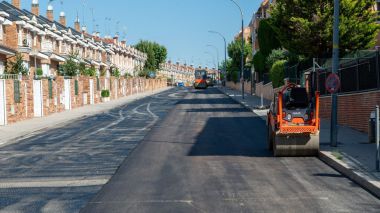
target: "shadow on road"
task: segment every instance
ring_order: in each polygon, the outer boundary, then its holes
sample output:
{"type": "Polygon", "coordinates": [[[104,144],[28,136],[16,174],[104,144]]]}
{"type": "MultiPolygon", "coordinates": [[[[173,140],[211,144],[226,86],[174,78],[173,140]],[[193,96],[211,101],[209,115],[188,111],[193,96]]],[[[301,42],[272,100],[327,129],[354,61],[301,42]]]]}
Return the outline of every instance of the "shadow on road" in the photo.
{"type": "Polygon", "coordinates": [[[188,153],[189,156],[237,156],[260,157],[271,157],[272,155],[266,147],[266,130],[264,121],[257,117],[227,117],[209,118],[204,128],[197,138],[195,144],[188,153]]]}

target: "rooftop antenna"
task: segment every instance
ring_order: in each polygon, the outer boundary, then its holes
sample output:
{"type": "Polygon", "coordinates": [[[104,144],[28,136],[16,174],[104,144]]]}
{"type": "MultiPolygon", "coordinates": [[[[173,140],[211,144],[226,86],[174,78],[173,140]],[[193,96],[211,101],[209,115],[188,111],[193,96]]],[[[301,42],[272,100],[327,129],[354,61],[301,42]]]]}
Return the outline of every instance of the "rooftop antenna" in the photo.
{"type": "Polygon", "coordinates": [[[119,35],[119,25],[120,21],[117,21],[116,24],[116,35],[119,35]]]}
{"type": "Polygon", "coordinates": [[[92,17],[92,25],[93,33],[97,33],[95,32],[97,31],[95,25],[94,10],[93,8],[90,8],[92,17]]]}
{"type": "Polygon", "coordinates": [[[123,26],[122,37],[122,39],[126,39],[127,29],[127,27],[125,26],[123,26]]]}
{"type": "Polygon", "coordinates": [[[82,0],[82,11],[83,15],[82,13],[82,19],[83,25],[85,28],[85,14],[86,0],[82,0]]]}

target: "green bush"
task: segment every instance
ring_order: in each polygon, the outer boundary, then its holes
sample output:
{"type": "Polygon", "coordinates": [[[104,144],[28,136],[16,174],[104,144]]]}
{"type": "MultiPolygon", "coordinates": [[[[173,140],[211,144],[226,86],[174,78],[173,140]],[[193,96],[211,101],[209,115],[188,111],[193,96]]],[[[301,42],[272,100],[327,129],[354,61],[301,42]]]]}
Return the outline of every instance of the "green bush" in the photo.
{"type": "Polygon", "coordinates": [[[105,98],[110,97],[110,91],[108,90],[102,90],[101,93],[101,97],[105,98]]]}
{"type": "Polygon", "coordinates": [[[42,68],[37,68],[36,71],[36,75],[38,76],[42,76],[43,75],[43,71],[42,68]]]}
{"type": "Polygon", "coordinates": [[[124,76],[124,78],[128,79],[134,77],[129,73],[125,73],[124,76]]]}
{"type": "Polygon", "coordinates": [[[96,76],[96,69],[93,67],[89,67],[91,68],[87,68],[83,71],[82,75],[86,76],[90,76],[92,77],[96,76]]]}
{"type": "Polygon", "coordinates": [[[280,87],[280,86],[284,85],[284,81],[285,75],[284,73],[285,65],[287,62],[286,60],[279,60],[274,63],[270,71],[270,78],[272,82],[274,88],[280,87]]]}
{"type": "Polygon", "coordinates": [[[121,74],[120,73],[119,69],[117,68],[112,71],[112,76],[117,77],[115,78],[119,78],[121,74]]]}

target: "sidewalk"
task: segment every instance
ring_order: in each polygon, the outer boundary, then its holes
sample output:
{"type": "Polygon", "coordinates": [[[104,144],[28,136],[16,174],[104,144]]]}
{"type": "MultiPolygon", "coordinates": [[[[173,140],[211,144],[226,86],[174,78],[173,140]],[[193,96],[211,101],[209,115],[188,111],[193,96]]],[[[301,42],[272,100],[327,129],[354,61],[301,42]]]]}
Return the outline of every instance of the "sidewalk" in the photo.
{"type": "MultiPolygon", "coordinates": [[[[368,144],[368,135],[348,127],[339,126],[338,135],[338,147],[330,147],[329,142],[330,133],[329,135],[330,124],[328,120],[321,120],[320,147],[320,154],[319,158],[324,162],[348,177],[378,197],[380,197],[380,172],[376,172],[375,166],[376,144],[368,144]]],[[[266,116],[267,110],[257,110],[256,108],[261,105],[261,98],[247,94],[243,100],[241,96],[241,92],[237,90],[218,88],[223,92],[230,97],[258,115],[263,119],[266,120],[266,116]]],[[[270,105],[270,101],[265,100],[263,105],[270,105]]]]}
{"type": "Polygon", "coordinates": [[[128,96],[115,100],[109,102],[92,105],[88,105],[59,113],[57,113],[44,117],[39,118],[35,118],[19,122],[5,126],[0,126],[0,147],[10,144],[17,141],[18,139],[30,137],[31,133],[35,133],[41,131],[48,128],[61,126],[67,123],[77,119],[92,115],[98,114],[109,110],[132,102],[138,99],[144,98],[170,89],[172,87],[166,87],[168,88],[159,89],[154,92],[150,91],[143,93],[136,94],[128,96]]]}

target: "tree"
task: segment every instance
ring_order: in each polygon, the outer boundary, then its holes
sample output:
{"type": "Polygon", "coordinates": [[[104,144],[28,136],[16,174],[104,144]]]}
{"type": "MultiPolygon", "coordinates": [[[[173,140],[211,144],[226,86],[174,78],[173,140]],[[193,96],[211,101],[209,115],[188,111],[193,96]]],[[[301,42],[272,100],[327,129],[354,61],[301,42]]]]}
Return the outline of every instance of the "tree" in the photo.
{"type": "Polygon", "coordinates": [[[9,63],[9,67],[7,67],[7,73],[13,74],[17,74],[28,75],[28,69],[24,66],[23,55],[22,57],[21,53],[17,53],[14,61],[10,61],[9,63]]]}
{"type": "Polygon", "coordinates": [[[265,56],[260,52],[262,51],[258,51],[258,53],[257,51],[253,58],[253,63],[255,71],[255,72],[259,73],[260,76],[265,73],[265,66],[266,60],[265,56]]]}
{"type": "Polygon", "coordinates": [[[277,38],[275,32],[267,19],[264,19],[260,21],[258,31],[258,40],[261,54],[266,58],[272,51],[272,50],[277,49],[281,47],[280,43],[277,38]]]}
{"type": "Polygon", "coordinates": [[[78,58],[78,54],[74,53],[70,53],[67,59],[63,65],[61,67],[61,75],[66,76],[75,76],[79,74],[79,67],[78,58]]]}
{"type": "Polygon", "coordinates": [[[280,86],[284,85],[284,80],[285,76],[284,71],[286,63],[286,60],[279,60],[274,63],[270,71],[270,78],[272,82],[274,88],[280,87],[280,86]]]}
{"type": "MultiPolygon", "coordinates": [[[[240,38],[233,41],[229,44],[228,45],[228,55],[231,59],[231,68],[234,70],[240,70],[241,64],[241,55],[242,51],[241,44],[241,38],[240,38]]],[[[245,62],[250,61],[252,60],[252,56],[251,45],[247,42],[245,42],[244,49],[245,62]]]]}
{"type": "Polygon", "coordinates": [[[147,60],[143,69],[155,72],[159,69],[161,64],[164,63],[167,57],[167,48],[155,42],[153,42],[145,40],[141,40],[138,44],[135,45],[135,48],[140,51],[147,54],[147,60]]]}
{"type": "MultiPolygon", "coordinates": [[[[272,9],[271,14],[270,23],[278,38],[282,46],[289,51],[299,55],[303,55],[307,57],[331,57],[332,51],[333,19],[333,0],[328,0],[324,1],[318,0],[277,0],[272,9]]],[[[340,50],[343,55],[350,52],[362,49],[367,49],[373,47],[380,26],[376,22],[377,14],[372,8],[375,4],[375,0],[341,0],[340,21],[340,50]]]]}

